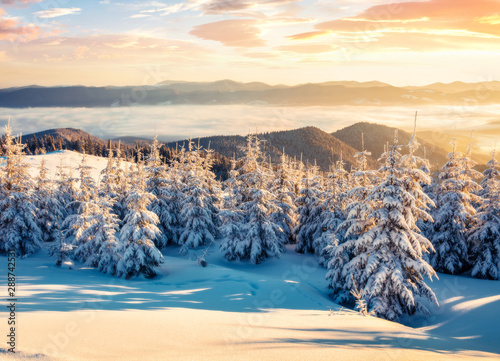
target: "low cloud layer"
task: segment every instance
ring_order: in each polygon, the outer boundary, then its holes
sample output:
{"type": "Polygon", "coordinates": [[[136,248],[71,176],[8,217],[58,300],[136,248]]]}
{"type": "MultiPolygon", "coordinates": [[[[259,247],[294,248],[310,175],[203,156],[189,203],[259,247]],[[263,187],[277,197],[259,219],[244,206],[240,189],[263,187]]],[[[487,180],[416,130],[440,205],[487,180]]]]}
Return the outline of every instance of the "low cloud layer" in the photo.
{"type": "MultiPolygon", "coordinates": [[[[4,127],[10,115],[14,131],[26,134],[48,129],[66,127],[79,128],[104,139],[122,136],[142,136],[152,138],[155,126],[160,139],[170,141],[214,135],[245,135],[254,131],[262,132],[293,129],[309,126],[315,126],[327,132],[331,132],[361,121],[377,123],[412,131],[414,110],[406,107],[367,107],[363,106],[313,107],[220,106],[178,106],[95,108],[48,108],[14,109],[0,108],[0,126],[4,127]]],[[[436,138],[427,140],[447,148],[450,136],[448,131],[456,128],[460,134],[468,134],[474,128],[474,147],[485,154],[495,146],[495,134],[500,126],[496,114],[500,113],[500,105],[490,106],[464,107],[430,106],[419,109],[418,131],[432,131],[430,136],[436,138]],[[435,124],[440,124],[439,130],[435,124]]]]}

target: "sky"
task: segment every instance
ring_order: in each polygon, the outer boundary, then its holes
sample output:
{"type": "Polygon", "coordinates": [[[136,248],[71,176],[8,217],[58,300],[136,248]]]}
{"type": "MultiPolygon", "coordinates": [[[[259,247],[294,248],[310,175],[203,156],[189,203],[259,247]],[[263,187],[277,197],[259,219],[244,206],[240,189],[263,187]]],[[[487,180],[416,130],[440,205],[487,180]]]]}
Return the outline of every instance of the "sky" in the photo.
{"type": "Polygon", "coordinates": [[[296,84],[335,80],[382,81],[395,85],[422,85],[440,81],[445,82],[459,81],[478,82],[500,79],[500,0],[421,0],[417,1],[371,0],[190,0],[186,1],[66,0],[0,0],[0,88],[36,84],[44,86],[63,85],[151,85],[165,80],[210,81],[229,79],[246,82],[261,81],[271,84],[296,84]]]}

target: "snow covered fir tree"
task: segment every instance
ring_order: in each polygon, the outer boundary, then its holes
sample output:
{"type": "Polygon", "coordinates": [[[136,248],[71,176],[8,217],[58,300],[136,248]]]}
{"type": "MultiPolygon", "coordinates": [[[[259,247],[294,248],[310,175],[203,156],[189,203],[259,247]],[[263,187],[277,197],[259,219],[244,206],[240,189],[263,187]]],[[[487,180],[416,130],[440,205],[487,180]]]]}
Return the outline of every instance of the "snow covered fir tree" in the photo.
{"type": "Polygon", "coordinates": [[[12,130],[9,123],[5,128],[5,140],[3,146],[3,152],[5,155],[5,166],[1,168],[0,189],[0,252],[5,253],[13,250],[20,256],[25,256],[34,253],[40,248],[42,240],[42,233],[37,222],[37,216],[39,211],[32,200],[34,197],[34,185],[29,172],[27,163],[25,162],[24,145],[12,135],[12,130]]]}
{"type": "Polygon", "coordinates": [[[227,237],[222,241],[220,248],[227,260],[249,260],[255,265],[270,257],[279,257],[284,250],[284,244],[287,238],[287,233],[280,225],[285,220],[277,219],[276,214],[282,212],[282,208],[278,206],[272,194],[267,189],[270,185],[272,174],[270,168],[265,164],[261,148],[261,141],[256,135],[248,135],[242,167],[236,173],[236,179],[229,183],[234,187],[230,192],[233,201],[229,204],[233,207],[226,215],[226,225],[224,229],[227,237]]]}
{"type": "Polygon", "coordinates": [[[302,187],[296,200],[297,203],[298,223],[294,230],[297,241],[296,251],[300,253],[309,253],[320,254],[324,246],[323,240],[321,239],[324,210],[324,188],[324,182],[323,178],[318,172],[318,167],[315,165],[306,171],[306,176],[301,180],[302,187]]]}
{"type": "Polygon", "coordinates": [[[473,261],[469,257],[469,243],[467,234],[472,226],[472,221],[476,212],[474,204],[479,202],[480,198],[477,194],[481,188],[474,179],[480,177],[480,173],[471,168],[473,162],[470,157],[470,146],[467,154],[463,155],[456,150],[456,141],[454,138],[451,143],[452,148],[448,156],[448,162],[443,166],[439,175],[439,181],[434,192],[436,206],[433,216],[434,222],[432,231],[431,240],[436,252],[431,255],[430,262],[436,271],[445,273],[454,274],[460,273],[466,270],[473,261]]]}
{"type": "Polygon", "coordinates": [[[470,256],[473,261],[472,266],[471,275],[478,278],[500,280],[500,182],[499,178],[500,172],[497,168],[499,164],[495,157],[496,152],[493,150],[491,159],[487,164],[488,168],[483,172],[484,178],[481,184],[482,190],[480,194],[482,196],[482,200],[472,221],[474,226],[469,230],[468,237],[470,248],[470,256]]]}
{"type": "MultiPolygon", "coordinates": [[[[417,312],[428,314],[429,310],[423,300],[428,299],[437,305],[437,300],[433,292],[424,282],[424,277],[431,278],[437,274],[422,257],[424,252],[432,250],[431,242],[417,232],[416,221],[418,217],[426,214],[423,205],[418,206],[414,200],[414,194],[426,199],[419,183],[408,183],[407,179],[412,176],[401,160],[396,132],[393,145],[382,157],[386,163],[378,170],[384,177],[383,181],[371,189],[366,198],[373,202],[373,210],[366,218],[374,220],[371,228],[354,240],[348,241],[334,252],[334,258],[330,261],[327,278],[337,300],[354,302],[353,296],[347,300],[352,290],[359,289],[361,299],[366,306],[369,312],[374,312],[377,316],[390,320],[398,320],[403,314],[411,315],[417,312]],[[337,262],[336,258],[343,257],[346,252],[349,256],[349,262],[337,262]],[[407,189],[408,184],[413,184],[413,189],[407,189]]],[[[419,177],[421,182],[431,182],[422,172],[419,177]]]]}
{"type": "Polygon", "coordinates": [[[181,207],[180,219],[183,224],[183,229],[179,237],[178,243],[182,245],[181,250],[182,253],[187,253],[188,248],[194,248],[207,245],[215,240],[218,231],[216,226],[219,224],[218,215],[218,210],[214,201],[218,201],[209,187],[209,182],[212,178],[207,174],[206,165],[210,162],[209,158],[204,161],[201,155],[201,148],[195,146],[191,139],[188,143],[188,151],[186,155],[186,160],[184,164],[184,198],[181,207]]]}
{"type": "Polygon", "coordinates": [[[146,191],[146,182],[144,166],[141,153],[138,153],[138,162],[133,175],[132,186],[126,198],[127,214],[124,220],[124,224],[119,233],[119,242],[117,248],[122,257],[116,267],[116,273],[120,276],[127,278],[134,276],[142,275],[147,278],[154,278],[157,274],[157,268],[163,261],[163,256],[156,247],[154,242],[161,234],[157,226],[159,222],[158,216],[147,208],[156,197],[152,194],[146,191]]]}
{"type": "MultiPolygon", "coordinates": [[[[429,161],[416,155],[422,154],[415,132],[404,146],[397,145],[397,137],[379,159],[381,166],[374,170],[375,161],[361,139],[360,151],[352,155],[351,169],[347,165],[341,151],[331,161],[330,170],[289,156],[283,148],[278,151],[256,134],[247,135],[244,145],[233,154],[227,179],[222,179],[215,171],[219,154],[190,140],[167,151],[156,136],[151,143],[133,148],[112,142],[100,152],[106,159],[84,154],[78,157],[80,164],[67,164],[63,154],[50,167],[45,160],[31,168],[24,153],[25,147],[8,126],[2,140],[0,176],[0,253],[14,249],[22,257],[46,248],[54,257],[56,265],[86,265],[107,274],[125,278],[138,277],[152,278],[165,272],[164,259],[172,256],[190,258],[200,252],[206,266],[206,257],[217,249],[226,261],[256,264],[277,262],[287,252],[306,254],[326,269],[326,279],[334,302],[359,308],[362,312],[395,321],[406,315],[429,312],[429,305],[437,302],[426,282],[439,272],[470,275],[477,278],[498,280],[500,272],[500,173],[494,153],[482,175],[475,168],[470,146],[464,155],[458,152],[454,141],[446,163],[435,177],[431,177],[429,161]],[[280,156],[265,153],[271,149],[280,156]]],[[[87,142],[82,151],[95,149],[87,142]]]]}

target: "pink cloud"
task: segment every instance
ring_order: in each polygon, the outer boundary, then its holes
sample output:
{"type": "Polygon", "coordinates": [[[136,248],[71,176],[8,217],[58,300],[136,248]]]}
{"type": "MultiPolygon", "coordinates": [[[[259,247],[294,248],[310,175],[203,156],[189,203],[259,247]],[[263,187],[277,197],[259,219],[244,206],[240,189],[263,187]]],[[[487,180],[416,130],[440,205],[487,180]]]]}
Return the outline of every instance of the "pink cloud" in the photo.
{"type": "Polygon", "coordinates": [[[7,13],[2,9],[0,7],[0,40],[17,41],[27,41],[35,39],[40,36],[40,28],[32,24],[26,25],[21,25],[18,19],[9,18],[3,17],[7,13]]]}
{"type": "Polygon", "coordinates": [[[43,0],[0,0],[0,4],[17,7],[25,7],[31,4],[39,3],[40,2],[45,1],[43,0]]]}
{"type": "Polygon", "coordinates": [[[265,45],[265,41],[260,38],[262,31],[257,25],[260,23],[256,20],[243,19],[239,20],[225,20],[196,26],[190,33],[191,34],[205,40],[212,40],[220,42],[226,46],[235,47],[259,47],[265,45]]]}
{"type": "Polygon", "coordinates": [[[9,55],[17,60],[26,61],[61,62],[67,61],[69,65],[81,60],[89,64],[96,62],[102,63],[114,59],[122,59],[128,64],[143,64],[145,60],[171,64],[192,62],[196,63],[211,56],[211,53],[191,42],[150,37],[121,34],[102,34],[90,36],[68,37],[56,36],[38,39],[23,43],[22,51],[9,55]]]}

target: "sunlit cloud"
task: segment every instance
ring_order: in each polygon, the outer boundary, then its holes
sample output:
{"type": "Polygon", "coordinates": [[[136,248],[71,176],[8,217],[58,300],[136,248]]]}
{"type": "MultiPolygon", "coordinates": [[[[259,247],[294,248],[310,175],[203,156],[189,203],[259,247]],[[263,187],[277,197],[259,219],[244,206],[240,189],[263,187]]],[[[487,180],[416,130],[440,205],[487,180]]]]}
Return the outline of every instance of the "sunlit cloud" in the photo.
{"type": "Polygon", "coordinates": [[[241,20],[225,20],[196,26],[190,33],[191,34],[205,40],[212,40],[220,42],[226,46],[235,47],[260,47],[265,45],[265,41],[260,37],[264,31],[258,27],[259,21],[248,19],[243,19],[241,20]]]}
{"type": "Polygon", "coordinates": [[[68,15],[80,14],[81,10],[80,8],[52,8],[52,9],[35,12],[34,15],[35,15],[40,18],[53,18],[68,15]]]}
{"type": "Polygon", "coordinates": [[[207,14],[219,14],[238,11],[245,10],[260,10],[267,9],[294,3],[300,2],[300,0],[212,0],[210,1],[202,2],[200,6],[199,5],[199,10],[203,11],[207,14]]]}
{"type": "Polygon", "coordinates": [[[275,49],[280,51],[287,52],[299,53],[308,54],[329,53],[336,50],[340,49],[340,47],[332,45],[324,44],[302,44],[298,45],[287,45],[276,47],[275,49]]]}
{"type": "Polygon", "coordinates": [[[166,16],[164,15],[168,15],[176,13],[182,10],[183,10],[184,6],[182,3],[177,3],[179,4],[176,4],[166,7],[160,9],[160,14],[166,16]]]}
{"type": "Polygon", "coordinates": [[[40,27],[32,24],[24,24],[16,18],[8,17],[6,12],[0,7],[0,40],[15,41],[29,41],[35,39],[39,37],[41,32],[40,27]]]}
{"type": "Polygon", "coordinates": [[[0,0],[0,4],[11,6],[25,7],[26,6],[32,4],[39,3],[46,0],[0,0]]]}
{"type": "MultiPolygon", "coordinates": [[[[500,30],[496,24],[500,22],[498,14],[500,10],[500,2],[491,0],[478,0],[473,2],[462,0],[432,0],[424,2],[412,2],[392,3],[374,6],[369,8],[355,16],[320,23],[315,26],[318,32],[327,31],[340,35],[356,37],[359,43],[376,39],[378,43],[375,48],[382,48],[381,42],[386,46],[393,43],[392,47],[398,47],[402,37],[407,36],[408,48],[418,50],[418,44],[421,50],[436,49],[441,46],[441,50],[467,48],[471,49],[478,48],[483,49],[485,44],[483,40],[476,43],[476,39],[490,39],[489,46],[500,40],[500,30]],[[417,43],[413,43],[414,38],[417,43]]],[[[307,38],[307,33],[292,35],[291,39],[307,38]]]]}
{"type": "Polygon", "coordinates": [[[493,15],[485,16],[474,19],[475,22],[477,22],[485,24],[497,25],[500,24],[500,15],[496,14],[493,15]]]}
{"type": "Polygon", "coordinates": [[[195,57],[201,58],[210,54],[206,50],[191,42],[122,34],[101,34],[83,37],[50,37],[33,41],[28,44],[22,53],[15,55],[24,60],[31,58],[40,61],[67,61],[84,58],[88,59],[101,60],[120,58],[125,59],[131,63],[141,63],[146,55],[150,61],[167,58],[172,61],[195,57]]]}
{"type": "Polygon", "coordinates": [[[43,85],[56,83],[73,84],[128,84],[136,81],[130,74],[151,64],[170,68],[176,80],[215,80],[232,77],[241,81],[259,81],[288,84],[336,79],[377,80],[403,85],[414,83],[461,80],[472,81],[482,75],[499,76],[496,64],[500,59],[500,1],[488,0],[335,0],[168,0],[77,2],[70,7],[69,2],[43,2],[36,0],[0,0],[0,44],[2,59],[1,86],[37,82],[43,85]],[[425,75],[417,75],[416,71],[408,72],[408,68],[417,69],[425,75]]]}
{"type": "Polygon", "coordinates": [[[298,33],[300,34],[290,35],[286,37],[292,40],[310,40],[319,38],[332,33],[331,31],[311,31],[313,32],[298,33]]]}
{"type": "Polygon", "coordinates": [[[132,18],[144,18],[151,17],[151,15],[145,14],[136,14],[129,17],[132,18]]]}

